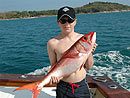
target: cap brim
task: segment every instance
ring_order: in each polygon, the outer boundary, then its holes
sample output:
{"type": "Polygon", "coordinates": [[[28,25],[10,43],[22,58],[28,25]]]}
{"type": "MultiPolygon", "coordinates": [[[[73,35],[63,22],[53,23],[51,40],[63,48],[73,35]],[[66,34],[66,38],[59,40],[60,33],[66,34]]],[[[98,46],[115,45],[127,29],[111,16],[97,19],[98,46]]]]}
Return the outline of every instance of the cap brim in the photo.
{"type": "Polygon", "coordinates": [[[76,18],[72,18],[70,15],[66,14],[63,14],[59,19],[59,21],[62,17],[67,16],[71,19],[74,20],[76,18]]]}

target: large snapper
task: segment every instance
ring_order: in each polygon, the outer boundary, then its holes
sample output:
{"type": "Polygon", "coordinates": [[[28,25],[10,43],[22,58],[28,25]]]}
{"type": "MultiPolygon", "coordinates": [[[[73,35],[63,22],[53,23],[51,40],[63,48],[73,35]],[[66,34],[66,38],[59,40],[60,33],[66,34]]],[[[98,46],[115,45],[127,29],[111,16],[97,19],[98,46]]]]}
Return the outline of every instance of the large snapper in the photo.
{"type": "Polygon", "coordinates": [[[37,97],[39,94],[41,90],[44,86],[45,85],[49,83],[52,76],[58,77],[61,78],[59,77],[64,77],[69,75],[74,72],[78,69],[80,68],[80,70],[85,63],[89,55],[92,51],[92,49],[95,43],[96,39],[96,32],[91,32],[87,34],[82,37],[77,41],[66,51],[58,62],[54,65],[52,67],[44,78],[40,81],[25,85],[14,90],[14,91],[27,89],[32,91],[33,95],[33,98],[37,98],[37,97]]]}

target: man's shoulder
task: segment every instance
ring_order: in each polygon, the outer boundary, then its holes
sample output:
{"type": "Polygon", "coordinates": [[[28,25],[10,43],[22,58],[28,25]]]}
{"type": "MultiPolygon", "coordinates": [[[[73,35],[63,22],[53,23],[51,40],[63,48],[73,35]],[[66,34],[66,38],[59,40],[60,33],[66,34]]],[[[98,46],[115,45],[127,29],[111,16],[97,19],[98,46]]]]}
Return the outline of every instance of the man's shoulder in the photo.
{"type": "Polygon", "coordinates": [[[77,36],[78,40],[79,39],[83,36],[85,35],[81,34],[78,33],[77,36]]]}
{"type": "Polygon", "coordinates": [[[79,37],[85,36],[82,34],[78,34],[79,37]]]}
{"type": "Polygon", "coordinates": [[[47,45],[52,46],[50,47],[54,47],[58,42],[57,38],[53,38],[49,40],[48,39],[47,45]]]}
{"type": "Polygon", "coordinates": [[[54,43],[58,40],[56,38],[52,38],[49,40],[48,41],[49,44],[54,43]]]}

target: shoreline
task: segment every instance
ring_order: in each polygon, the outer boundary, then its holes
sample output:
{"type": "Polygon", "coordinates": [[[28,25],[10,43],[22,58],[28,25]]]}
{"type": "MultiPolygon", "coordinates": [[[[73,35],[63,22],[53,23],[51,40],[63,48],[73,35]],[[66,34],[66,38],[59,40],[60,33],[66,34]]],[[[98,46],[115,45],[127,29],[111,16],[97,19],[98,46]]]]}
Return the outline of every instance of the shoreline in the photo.
{"type": "Polygon", "coordinates": [[[97,14],[100,13],[98,14],[103,13],[112,13],[125,12],[130,12],[130,10],[120,10],[122,11],[117,10],[115,11],[108,11],[98,12],[86,13],[79,13],[82,14],[97,14]]]}
{"type": "MultiPolygon", "coordinates": [[[[30,17],[16,18],[6,19],[0,19],[1,20],[10,20],[23,19],[30,19],[44,17],[55,16],[57,15],[42,15],[38,16],[30,17]]],[[[108,11],[98,12],[86,13],[80,13],[76,15],[85,14],[93,14],[104,13],[108,13],[121,12],[129,12],[130,10],[124,10],[118,11],[120,10],[117,10],[113,11],[108,11]]]]}
{"type": "Polygon", "coordinates": [[[30,19],[43,17],[55,16],[57,15],[39,15],[41,16],[29,17],[17,18],[5,19],[0,19],[1,20],[11,20],[24,19],[30,19]]]}

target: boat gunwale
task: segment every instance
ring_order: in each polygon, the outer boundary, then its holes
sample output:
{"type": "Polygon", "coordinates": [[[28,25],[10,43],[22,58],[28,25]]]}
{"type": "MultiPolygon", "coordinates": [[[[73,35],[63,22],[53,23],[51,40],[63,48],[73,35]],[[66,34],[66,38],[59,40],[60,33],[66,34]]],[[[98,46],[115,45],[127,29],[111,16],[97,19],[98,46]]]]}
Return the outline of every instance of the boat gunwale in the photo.
{"type": "MultiPolygon", "coordinates": [[[[86,82],[87,82],[90,88],[97,88],[100,92],[105,98],[128,98],[130,96],[130,92],[119,85],[109,78],[110,77],[104,76],[87,76],[86,78],[86,82]],[[99,77],[103,78],[108,80],[105,82],[97,81],[93,79],[95,77],[99,77]],[[115,89],[111,89],[107,86],[110,85],[111,85],[112,84],[119,86],[115,89]]],[[[15,74],[0,74],[0,86],[23,86],[23,85],[31,83],[42,80],[42,77],[43,79],[44,75],[31,75],[15,74]]],[[[56,85],[54,84],[52,85],[45,85],[45,87],[56,87],[56,85]]]]}

